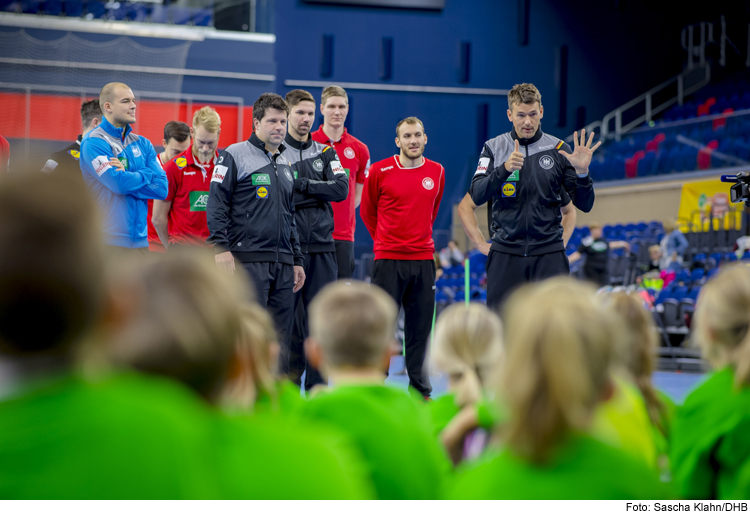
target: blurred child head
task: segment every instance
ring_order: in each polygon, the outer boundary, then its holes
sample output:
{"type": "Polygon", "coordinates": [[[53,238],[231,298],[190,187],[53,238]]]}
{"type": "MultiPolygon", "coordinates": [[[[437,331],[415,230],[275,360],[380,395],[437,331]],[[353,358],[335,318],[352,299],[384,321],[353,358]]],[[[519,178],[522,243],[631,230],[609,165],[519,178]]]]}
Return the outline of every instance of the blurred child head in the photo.
{"type": "Polygon", "coordinates": [[[653,245],[648,248],[650,259],[650,260],[655,261],[660,259],[662,255],[661,247],[658,245],[653,245]]]}
{"type": "Polygon", "coordinates": [[[256,303],[247,303],[240,310],[241,328],[230,372],[230,378],[224,392],[222,399],[227,406],[244,409],[251,409],[260,392],[264,392],[274,398],[276,394],[274,373],[280,347],[272,318],[266,310],[256,303]]]}
{"type": "Polygon", "coordinates": [[[750,268],[740,263],[722,271],[702,288],[696,308],[694,321],[696,342],[709,362],[716,368],[731,366],[735,371],[735,382],[738,386],[750,384],[750,319],[750,268]]]}
{"type": "Polygon", "coordinates": [[[218,272],[211,254],[195,249],[181,248],[158,258],[121,263],[121,268],[111,270],[111,295],[119,313],[119,320],[110,333],[110,352],[115,362],[129,366],[141,371],[174,379],[191,388],[205,399],[214,402],[218,399],[229,374],[231,364],[241,332],[240,314],[244,304],[252,298],[250,284],[244,274],[236,271],[233,275],[218,272]]]}
{"type": "Polygon", "coordinates": [[[482,304],[472,303],[468,305],[462,304],[454,304],[447,307],[438,318],[433,339],[433,360],[439,369],[449,375],[449,390],[455,394],[455,402],[461,407],[476,402],[481,397],[484,385],[487,381],[490,373],[502,355],[502,327],[499,317],[482,304]]]}
{"type": "Polygon", "coordinates": [[[397,309],[395,303],[388,294],[379,287],[356,281],[345,282],[339,281],[325,287],[310,304],[309,315],[310,336],[305,344],[306,353],[313,366],[324,372],[348,370],[373,370],[384,371],[388,364],[394,338],[397,309]]]}
{"type": "Polygon", "coordinates": [[[628,346],[621,349],[624,355],[621,359],[621,363],[640,391],[646,404],[651,422],[664,433],[662,416],[666,409],[654,390],[652,379],[656,349],[658,343],[656,330],[651,313],[645,308],[643,300],[639,295],[622,292],[618,292],[607,296],[606,302],[622,319],[627,336],[628,346]]]}
{"type": "Polygon", "coordinates": [[[505,358],[502,365],[499,390],[511,414],[506,430],[508,446],[521,456],[537,463],[544,462],[570,431],[587,429],[596,406],[611,394],[610,367],[614,352],[621,346],[619,321],[612,311],[600,305],[591,286],[566,278],[556,278],[539,283],[526,285],[513,294],[504,308],[505,358]]]}
{"type": "Polygon", "coordinates": [[[80,175],[56,171],[54,178],[37,170],[5,175],[0,184],[0,300],[0,352],[23,358],[38,356],[54,357],[64,363],[70,360],[78,342],[97,321],[103,302],[103,267],[101,229],[95,205],[80,175]]]}
{"type": "Polygon", "coordinates": [[[592,237],[592,238],[597,239],[601,238],[603,235],[603,231],[602,226],[600,223],[596,222],[592,222],[589,226],[590,233],[592,237]]]}

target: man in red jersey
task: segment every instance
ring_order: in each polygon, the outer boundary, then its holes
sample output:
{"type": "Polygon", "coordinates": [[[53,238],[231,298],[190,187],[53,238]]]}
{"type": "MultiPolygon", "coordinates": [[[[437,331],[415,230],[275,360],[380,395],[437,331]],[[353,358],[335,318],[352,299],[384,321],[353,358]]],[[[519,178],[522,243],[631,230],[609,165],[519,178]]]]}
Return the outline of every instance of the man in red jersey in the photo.
{"type": "Polygon", "coordinates": [[[193,139],[192,143],[188,149],[167,163],[164,168],[168,179],[168,194],[165,200],[154,200],[153,211],[153,223],[165,248],[170,244],[193,245],[204,246],[209,235],[206,218],[206,209],[212,173],[215,164],[221,124],[220,117],[213,108],[206,106],[195,112],[192,126],[189,131],[193,139]]]}
{"type": "Polygon", "coordinates": [[[433,228],[444,189],[445,176],[443,166],[425,158],[423,154],[427,139],[422,121],[415,117],[407,117],[396,126],[396,143],[401,153],[371,165],[366,181],[359,212],[374,241],[375,256],[372,283],[382,288],[391,295],[399,306],[403,306],[405,314],[405,342],[406,366],[411,385],[426,398],[430,396],[431,388],[429,378],[423,367],[435,303],[435,274],[433,228]]]}
{"type": "MultiPolygon", "coordinates": [[[[171,160],[187,150],[190,146],[190,127],[185,123],[177,121],[170,121],[164,126],[163,143],[164,151],[157,156],[157,161],[161,167],[166,173],[166,164],[171,160]]],[[[153,200],[149,200],[147,216],[149,251],[165,253],[168,240],[162,241],[152,222],[153,210],[153,200]]]]}
{"type": "Polygon", "coordinates": [[[347,93],[343,88],[333,85],[325,88],[322,93],[320,109],[325,121],[311,136],[314,141],[333,146],[349,179],[349,189],[347,198],[340,202],[331,202],[334,218],[334,226],[333,237],[335,245],[338,268],[338,279],[352,278],[355,265],[354,253],[355,209],[359,206],[363,188],[370,164],[370,156],[368,148],[365,144],[348,133],[344,125],[349,110],[347,93]]]}

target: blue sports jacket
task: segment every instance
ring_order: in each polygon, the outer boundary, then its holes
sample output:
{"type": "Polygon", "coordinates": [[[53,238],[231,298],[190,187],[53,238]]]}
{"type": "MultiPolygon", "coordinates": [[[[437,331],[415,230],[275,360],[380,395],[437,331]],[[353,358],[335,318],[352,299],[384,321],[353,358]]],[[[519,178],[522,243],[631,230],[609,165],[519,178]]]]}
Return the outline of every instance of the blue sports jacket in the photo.
{"type": "Polygon", "coordinates": [[[154,149],[148,140],[133,133],[131,127],[117,128],[105,119],[99,126],[84,136],[81,143],[80,164],[84,180],[91,190],[102,212],[104,223],[105,242],[110,245],[128,248],[148,248],[147,233],[147,199],[166,199],[168,190],[167,176],[157,161],[154,149]],[[119,158],[125,167],[125,171],[117,169],[110,164],[111,157],[119,158]]]}

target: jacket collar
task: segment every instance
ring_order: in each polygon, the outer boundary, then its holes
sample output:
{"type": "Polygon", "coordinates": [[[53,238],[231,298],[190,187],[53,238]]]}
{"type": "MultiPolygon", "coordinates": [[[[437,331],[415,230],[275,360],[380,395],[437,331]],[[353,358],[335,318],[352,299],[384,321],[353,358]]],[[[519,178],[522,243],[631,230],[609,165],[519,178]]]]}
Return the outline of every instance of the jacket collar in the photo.
{"type": "Polygon", "coordinates": [[[526,145],[530,145],[540,140],[543,135],[543,133],[540,125],[537,131],[533,137],[528,139],[524,138],[520,138],[516,133],[515,129],[512,127],[511,134],[511,138],[519,141],[519,145],[525,146],[526,145]]]}
{"type": "Polygon", "coordinates": [[[111,135],[119,138],[120,140],[124,140],[132,131],[132,127],[128,124],[123,128],[116,127],[105,118],[107,117],[103,117],[100,127],[102,127],[104,131],[111,135]]]}
{"type": "MultiPolygon", "coordinates": [[[[266,148],[265,143],[258,138],[253,132],[248,140],[251,144],[260,149],[270,154],[266,148]]],[[[279,146],[277,154],[273,156],[275,157],[282,153],[286,148],[283,143],[279,146]]]]}
{"type": "Polygon", "coordinates": [[[303,151],[301,150],[306,150],[311,147],[313,143],[312,136],[309,132],[308,136],[307,141],[303,142],[298,141],[292,136],[288,132],[285,138],[285,142],[291,147],[298,150],[303,151]]]}

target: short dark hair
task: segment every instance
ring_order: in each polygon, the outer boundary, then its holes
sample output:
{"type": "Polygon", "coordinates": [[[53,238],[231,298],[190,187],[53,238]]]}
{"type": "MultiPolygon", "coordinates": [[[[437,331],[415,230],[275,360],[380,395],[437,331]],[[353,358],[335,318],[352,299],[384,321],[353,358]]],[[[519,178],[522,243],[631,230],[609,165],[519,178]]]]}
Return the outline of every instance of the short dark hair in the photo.
{"type": "Polygon", "coordinates": [[[299,89],[295,89],[287,93],[285,97],[285,101],[289,110],[304,101],[315,103],[315,100],[311,93],[304,90],[299,89]]]}
{"type": "Polygon", "coordinates": [[[274,109],[285,112],[288,117],[288,111],[289,109],[284,99],[280,95],[273,93],[264,93],[257,99],[253,105],[253,119],[260,121],[265,115],[266,109],[274,109]]]}
{"type": "Polygon", "coordinates": [[[90,125],[94,118],[102,118],[102,111],[99,104],[99,99],[95,99],[83,103],[80,110],[82,123],[84,129],[90,125]]]}
{"type": "Polygon", "coordinates": [[[179,143],[186,141],[190,136],[190,127],[186,123],[177,121],[169,121],[164,128],[164,141],[168,143],[170,139],[174,139],[179,143]]]}

